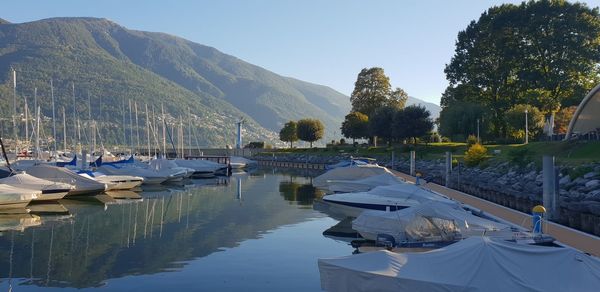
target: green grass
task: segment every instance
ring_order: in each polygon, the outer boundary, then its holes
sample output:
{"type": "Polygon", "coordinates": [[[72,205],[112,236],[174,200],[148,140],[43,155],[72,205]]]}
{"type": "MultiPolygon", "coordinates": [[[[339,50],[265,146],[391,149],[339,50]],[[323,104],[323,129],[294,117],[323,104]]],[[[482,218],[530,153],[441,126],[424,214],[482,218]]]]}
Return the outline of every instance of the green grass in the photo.
{"type": "MultiPolygon", "coordinates": [[[[586,142],[560,142],[534,142],[527,144],[491,145],[484,145],[488,150],[491,161],[508,161],[525,164],[533,161],[537,165],[541,165],[542,156],[547,155],[554,155],[558,164],[575,166],[591,162],[600,162],[600,141],[586,142]],[[499,150],[499,153],[495,153],[494,150],[499,150]]],[[[345,146],[338,146],[326,148],[305,148],[285,149],[275,150],[276,153],[286,154],[290,153],[298,153],[327,156],[345,153],[355,156],[375,156],[390,155],[394,150],[396,157],[408,158],[409,152],[414,149],[418,159],[425,159],[429,160],[438,159],[443,159],[446,152],[451,152],[456,160],[463,161],[464,154],[467,150],[467,145],[464,143],[452,143],[436,143],[412,145],[399,145],[391,147],[384,146],[378,147],[366,147],[362,146],[355,148],[351,145],[345,146]]],[[[263,155],[271,155],[269,152],[263,155]]]]}

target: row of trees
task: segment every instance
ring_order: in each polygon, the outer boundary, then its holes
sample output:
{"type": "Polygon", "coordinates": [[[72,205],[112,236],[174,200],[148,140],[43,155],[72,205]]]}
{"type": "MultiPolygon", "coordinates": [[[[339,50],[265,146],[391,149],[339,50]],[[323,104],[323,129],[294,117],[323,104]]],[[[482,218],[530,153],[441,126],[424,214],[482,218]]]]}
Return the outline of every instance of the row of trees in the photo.
{"type": "Polygon", "coordinates": [[[472,21],[465,30],[458,34],[455,53],[444,72],[450,84],[443,94],[441,101],[440,132],[443,136],[467,135],[475,133],[478,122],[483,135],[492,139],[515,138],[524,127],[524,109],[532,113],[530,123],[536,130],[540,129],[545,116],[559,115],[558,120],[565,119],[574,111],[565,108],[578,104],[581,99],[600,79],[600,15],[597,8],[591,9],[585,4],[567,2],[563,0],[526,1],[519,5],[507,4],[491,8],[482,14],[477,21],[472,21]],[[542,116],[542,120],[538,122],[538,111],[542,116]]]}
{"type": "Polygon", "coordinates": [[[352,111],[346,116],[341,128],[342,133],[346,138],[357,139],[370,138],[374,141],[378,137],[384,138],[387,142],[402,141],[411,138],[416,142],[417,138],[425,135],[433,129],[433,123],[430,118],[430,113],[424,107],[416,106],[405,107],[408,96],[401,88],[392,89],[389,79],[382,68],[374,67],[363,69],[358,75],[353,92],[350,98],[352,105],[352,111]]]}
{"type": "Polygon", "coordinates": [[[288,121],[280,131],[279,136],[281,141],[290,143],[290,148],[294,147],[293,146],[293,142],[300,140],[311,143],[309,144],[312,149],[312,143],[321,139],[324,135],[324,126],[320,120],[316,119],[302,119],[296,122],[294,121],[288,121]]]}

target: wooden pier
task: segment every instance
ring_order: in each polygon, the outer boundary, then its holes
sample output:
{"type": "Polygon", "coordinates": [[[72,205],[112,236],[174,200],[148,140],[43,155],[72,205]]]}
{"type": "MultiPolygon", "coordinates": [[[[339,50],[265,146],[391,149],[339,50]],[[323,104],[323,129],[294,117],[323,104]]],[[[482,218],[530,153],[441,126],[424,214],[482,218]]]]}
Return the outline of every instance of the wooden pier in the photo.
{"type": "MultiPolygon", "coordinates": [[[[499,205],[489,201],[452,189],[433,183],[426,183],[424,186],[434,191],[495,216],[517,225],[530,229],[532,224],[531,215],[499,205]]],[[[562,243],[582,251],[596,256],[600,256],[600,237],[595,236],[578,230],[552,222],[544,220],[543,229],[545,233],[550,235],[562,243]]],[[[395,174],[409,181],[414,182],[415,178],[400,172],[394,171],[395,174]]]]}

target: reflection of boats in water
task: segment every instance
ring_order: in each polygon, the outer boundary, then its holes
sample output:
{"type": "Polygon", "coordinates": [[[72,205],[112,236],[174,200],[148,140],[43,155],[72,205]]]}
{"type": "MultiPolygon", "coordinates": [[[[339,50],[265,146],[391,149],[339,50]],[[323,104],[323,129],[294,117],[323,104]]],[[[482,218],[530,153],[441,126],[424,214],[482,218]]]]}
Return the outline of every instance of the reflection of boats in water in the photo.
{"type": "Polygon", "coordinates": [[[329,228],[323,232],[323,236],[332,239],[346,242],[350,243],[354,240],[362,238],[360,234],[352,228],[352,218],[348,217],[338,222],[336,225],[329,228]]]}
{"type": "Polygon", "coordinates": [[[30,204],[28,208],[32,214],[41,215],[69,215],[69,210],[64,206],[57,201],[45,201],[43,202],[38,202],[30,204]]]}
{"type": "Polygon", "coordinates": [[[13,230],[20,231],[24,231],[26,228],[41,225],[42,221],[40,217],[36,215],[30,214],[0,214],[0,232],[8,231],[13,230]]]}

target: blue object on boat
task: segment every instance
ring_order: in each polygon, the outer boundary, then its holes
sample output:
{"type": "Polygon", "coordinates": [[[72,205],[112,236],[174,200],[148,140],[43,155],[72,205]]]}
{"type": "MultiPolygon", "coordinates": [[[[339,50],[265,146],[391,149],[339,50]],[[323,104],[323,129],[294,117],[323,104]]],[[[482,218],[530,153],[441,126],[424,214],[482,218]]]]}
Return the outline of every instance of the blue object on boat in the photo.
{"type": "Polygon", "coordinates": [[[100,167],[102,164],[102,155],[100,155],[94,162],[90,162],[89,165],[91,167],[100,167]]]}
{"type": "Polygon", "coordinates": [[[105,165],[110,165],[125,164],[134,163],[134,157],[132,154],[129,159],[122,160],[111,162],[103,162],[100,164],[105,165]]]}
{"type": "Polygon", "coordinates": [[[64,167],[68,165],[76,166],[77,157],[76,154],[70,162],[58,162],[57,160],[56,165],[56,166],[60,167],[64,167]]]}

